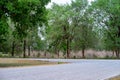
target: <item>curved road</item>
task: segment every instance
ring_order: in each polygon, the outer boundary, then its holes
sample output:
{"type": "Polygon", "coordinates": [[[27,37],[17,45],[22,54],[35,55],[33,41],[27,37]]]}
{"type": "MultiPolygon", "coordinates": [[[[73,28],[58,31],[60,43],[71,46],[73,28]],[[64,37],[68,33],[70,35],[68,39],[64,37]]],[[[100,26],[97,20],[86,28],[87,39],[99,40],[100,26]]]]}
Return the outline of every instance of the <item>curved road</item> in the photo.
{"type": "Polygon", "coordinates": [[[55,61],[70,62],[72,63],[66,64],[55,65],[43,66],[36,66],[26,67],[10,68],[0,68],[0,80],[103,80],[120,74],[120,60],[90,60],[74,59],[76,60],[72,59],[33,59],[36,60],[40,60],[55,61]]]}

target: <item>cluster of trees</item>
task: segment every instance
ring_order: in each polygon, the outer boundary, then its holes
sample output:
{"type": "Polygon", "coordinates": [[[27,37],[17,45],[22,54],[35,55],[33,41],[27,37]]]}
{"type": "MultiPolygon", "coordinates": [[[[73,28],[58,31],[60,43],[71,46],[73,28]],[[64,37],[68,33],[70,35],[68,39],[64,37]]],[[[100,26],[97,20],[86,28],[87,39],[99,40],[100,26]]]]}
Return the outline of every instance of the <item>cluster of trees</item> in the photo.
{"type": "Polygon", "coordinates": [[[11,52],[11,55],[14,56],[16,52],[17,53],[22,53],[23,51],[23,57],[26,57],[26,48],[28,45],[29,54],[30,56],[30,48],[32,47],[36,49],[39,49],[35,47],[37,46],[41,43],[38,42],[41,41],[41,40],[38,35],[38,28],[43,26],[43,25],[47,24],[47,19],[46,14],[47,16],[47,11],[45,6],[47,5],[50,0],[18,0],[0,0],[0,52],[11,52]]]}
{"type": "Polygon", "coordinates": [[[95,16],[97,23],[98,27],[102,27],[103,37],[103,41],[104,49],[109,50],[114,52],[112,53],[115,53],[117,58],[119,58],[120,46],[120,15],[119,17],[120,11],[120,0],[95,0],[95,3],[94,1],[92,5],[93,7],[92,12],[96,17],[95,16]]]}
{"type": "Polygon", "coordinates": [[[120,15],[119,17],[120,11],[120,0],[94,0],[94,1],[90,3],[89,0],[72,0],[70,4],[59,5],[54,3],[50,9],[46,9],[45,5],[51,0],[13,0],[15,1],[9,0],[1,0],[0,3],[0,52],[11,52],[12,56],[14,56],[15,50],[19,52],[23,51],[23,55],[25,58],[26,45],[30,56],[30,51],[31,47],[35,49],[36,50],[43,50],[57,54],[59,57],[59,52],[63,52],[66,57],[69,58],[70,56],[70,52],[73,51],[82,51],[82,57],[85,58],[85,50],[87,49],[106,50],[113,51],[119,59],[120,45],[120,15]]]}
{"type": "Polygon", "coordinates": [[[84,54],[85,49],[94,47],[96,38],[95,31],[93,31],[93,26],[92,19],[89,14],[88,7],[88,1],[86,0],[74,0],[76,1],[71,1],[73,2],[69,5],[62,5],[53,4],[52,8],[49,11],[49,20],[48,37],[48,41],[50,44],[50,48],[55,51],[58,55],[60,50],[67,54],[67,57],[69,57],[70,52],[73,51],[77,51],[82,50],[83,59],[85,57],[84,54]]]}
{"type": "Polygon", "coordinates": [[[49,20],[48,21],[49,26],[47,30],[48,33],[47,38],[49,39],[47,39],[50,46],[50,50],[51,50],[59,56],[59,51],[66,53],[68,58],[71,51],[82,51],[82,57],[85,58],[85,50],[88,49],[107,50],[115,52],[117,57],[119,58],[120,42],[120,15],[119,17],[120,11],[120,0],[95,0],[91,3],[90,4],[89,0],[74,0],[70,3],[72,4],[58,5],[54,3],[51,9],[49,9],[49,16],[48,14],[49,20]]]}

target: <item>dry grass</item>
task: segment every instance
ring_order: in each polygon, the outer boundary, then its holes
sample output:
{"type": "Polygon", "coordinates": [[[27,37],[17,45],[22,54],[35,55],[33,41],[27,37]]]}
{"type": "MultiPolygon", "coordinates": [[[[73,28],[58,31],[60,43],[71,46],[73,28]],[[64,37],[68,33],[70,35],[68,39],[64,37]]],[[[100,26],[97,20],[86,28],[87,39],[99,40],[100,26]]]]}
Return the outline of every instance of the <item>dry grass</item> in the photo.
{"type": "Polygon", "coordinates": [[[120,80],[120,75],[109,79],[106,80],[120,80]]]}
{"type": "Polygon", "coordinates": [[[25,66],[29,66],[42,65],[52,65],[59,64],[59,62],[51,62],[47,61],[33,60],[29,60],[19,59],[15,59],[11,58],[13,59],[9,58],[0,58],[0,67],[12,67],[25,66]]]}

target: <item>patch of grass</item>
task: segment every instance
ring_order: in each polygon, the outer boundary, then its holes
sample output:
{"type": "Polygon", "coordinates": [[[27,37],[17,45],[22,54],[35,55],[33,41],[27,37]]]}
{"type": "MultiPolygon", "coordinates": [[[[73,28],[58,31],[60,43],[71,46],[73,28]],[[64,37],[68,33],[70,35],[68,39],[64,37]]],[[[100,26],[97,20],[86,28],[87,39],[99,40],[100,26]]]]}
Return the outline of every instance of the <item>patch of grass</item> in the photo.
{"type": "Polygon", "coordinates": [[[50,65],[59,64],[56,62],[42,61],[38,60],[28,60],[22,59],[8,58],[0,58],[0,67],[12,67],[25,66],[29,66],[42,65],[50,65]]]}
{"type": "Polygon", "coordinates": [[[58,62],[58,64],[63,64],[63,62],[58,62]]]}
{"type": "Polygon", "coordinates": [[[120,80],[120,75],[109,79],[105,79],[108,80],[120,80]]]}

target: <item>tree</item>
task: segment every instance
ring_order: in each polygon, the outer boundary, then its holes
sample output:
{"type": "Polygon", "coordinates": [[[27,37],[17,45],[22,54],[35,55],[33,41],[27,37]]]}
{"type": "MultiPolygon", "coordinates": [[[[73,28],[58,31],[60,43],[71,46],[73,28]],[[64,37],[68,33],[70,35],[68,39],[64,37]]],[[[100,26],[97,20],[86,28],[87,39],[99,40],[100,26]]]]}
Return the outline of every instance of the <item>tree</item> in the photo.
{"type": "Polygon", "coordinates": [[[6,21],[6,17],[4,13],[6,12],[5,6],[2,5],[4,5],[4,1],[0,1],[0,51],[2,51],[2,48],[3,44],[6,40],[5,36],[7,35],[8,31],[8,26],[6,21]]]}
{"type": "Polygon", "coordinates": [[[7,44],[9,39],[9,29],[8,24],[7,24],[5,19],[1,19],[3,20],[0,20],[0,52],[8,52],[9,50],[9,46],[11,45],[7,44]],[[6,49],[7,49],[7,50],[6,51],[6,49]]]}
{"type": "Polygon", "coordinates": [[[93,30],[93,25],[92,27],[93,21],[90,15],[89,16],[89,11],[87,10],[88,6],[88,4],[87,0],[74,0],[76,1],[72,1],[72,2],[69,6],[68,4],[64,5],[60,5],[54,4],[52,8],[52,9],[48,10],[50,11],[49,16],[50,20],[49,21],[49,25],[48,30],[50,31],[48,31],[50,35],[48,35],[49,41],[48,41],[50,44],[50,48],[53,48],[57,54],[60,50],[61,51],[66,53],[68,58],[69,58],[70,52],[71,50],[76,51],[76,50],[80,50],[82,49],[83,58],[85,57],[84,54],[84,50],[88,48],[93,48],[94,44],[94,39],[97,37],[93,34],[95,33],[93,30]]]}
{"type": "Polygon", "coordinates": [[[42,24],[46,22],[46,17],[45,19],[46,12],[45,5],[50,1],[48,0],[44,1],[40,0],[35,1],[33,0],[25,0],[27,1],[21,0],[17,0],[19,1],[14,2],[14,4],[10,5],[12,4],[8,5],[12,7],[9,9],[11,13],[9,15],[14,23],[15,25],[15,30],[18,37],[22,42],[23,40],[23,51],[24,51],[23,55],[25,58],[26,54],[25,56],[26,46],[26,39],[29,29],[30,31],[32,27],[34,30],[34,27],[38,28],[38,26],[42,26],[42,24]]]}
{"type": "Polygon", "coordinates": [[[72,1],[71,8],[72,6],[71,11],[75,13],[71,16],[74,16],[70,19],[72,19],[72,23],[73,29],[74,30],[73,33],[74,37],[72,41],[73,42],[72,46],[74,50],[75,51],[82,50],[82,57],[85,58],[85,49],[92,48],[94,48],[95,42],[93,41],[97,38],[96,37],[94,30],[93,20],[90,14],[89,9],[88,10],[89,5],[87,0],[74,0],[76,1],[72,1]]]}
{"type": "Polygon", "coordinates": [[[101,0],[97,0],[93,3],[92,7],[93,5],[94,7],[93,11],[96,12],[97,12],[97,13],[101,18],[103,20],[98,19],[100,23],[99,25],[102,24],[101,26],[104,27],[105,31],[104,38],[105,45],[107,50],[111,50],[116,52],[116,55],[119,59],[119,52],[120,48],[119,50],[120,45],[119,47],[120,43],[120,16],[119,18],[120,10],[119,12],[120,6],[120,1],[118,0],[105,0],[107,1],[101,0]],[[101,13],[98,13],[99,12],[101,13]]]}
{"type": "Polygon", "coordinates": [[[51,39],[48,41],[50,45],[50,48],[56,51],[54,52],[57,53],[59,57],[59,51],[62,51],[67,54],[67,58],[69,58],[70,50],[70,25],[69,21],[70,17],[68,9],[70,9],[68,5],[58,6],[60,5],[54,4],[52,8],[52,9],[49,10],[50,14],[49,12],[49,21],[48,34],[51,34],[47,36],[49,37],[47,38],[51,39]],[[57,28],[57,32],[56,30],[57,28]]]}
{"type": "Polygon", "coordinates": [[[0,37],[6,33],[7,28],[4,27],[6,27],[5,25],[7,24],[7,20],[9,17],[14,25],[13,27],[14,27],[13,33],[12,33],[14,38],[16,39],[13,39],[12,50],[12,55],[14,55],[15,41],[17,39],[21,42],[23,42],[23,47],[24,53],[23,55],[25,58],[26,54],[25,56],[26,44],[26,38],[29,33],[27,32],[35,28],[38,29],[38,26],[42,26],[42,25],[47,23],[47,19],[46,16],[47,12],[45,6],[50,0],[43,0],[45,1],[41,0],[1,0],[0,3],[0,19],[2,20],[2,17],[5,16],[6,21],[3,22],[3,21],[0,21],[0,25],[1,24],[4,26],[0,26],[1,28],[0,30],[5,30],[0,32],[4,32],[2,33],[1,33],[0,37]]]}

